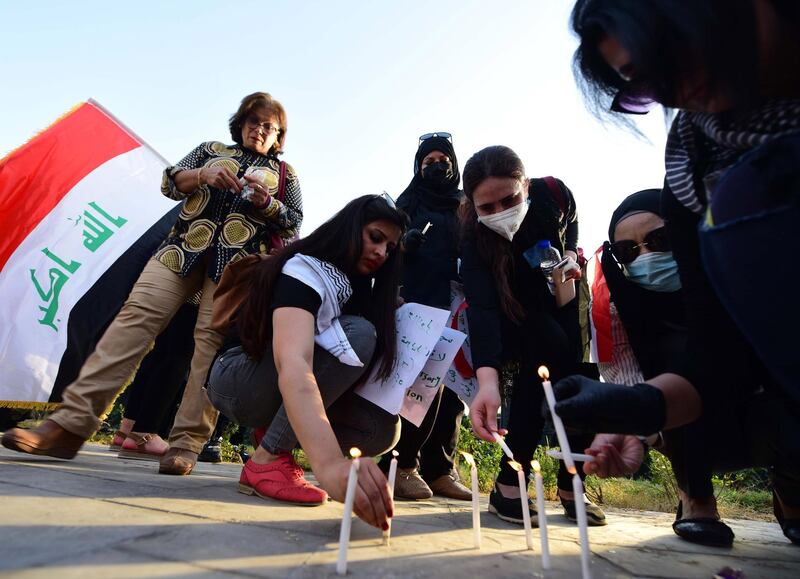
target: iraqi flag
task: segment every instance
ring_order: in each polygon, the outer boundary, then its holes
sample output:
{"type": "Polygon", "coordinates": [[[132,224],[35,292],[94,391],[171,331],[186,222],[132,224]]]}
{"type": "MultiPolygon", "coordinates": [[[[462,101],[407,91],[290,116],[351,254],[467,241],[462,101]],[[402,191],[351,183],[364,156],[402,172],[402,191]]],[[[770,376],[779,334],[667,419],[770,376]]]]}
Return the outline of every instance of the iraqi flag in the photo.
{"type": "Polygon", "coordinates": [[[97,103],[89,99],[0,161],[0,212],[3,234],[0,238],[0,406],[47,408],[60,401],[63,388],[77,377],[79,368],[123,303],[139,274],[174,222],[179,206],[159,193],[159,184],[167,161],[97,103]]]}

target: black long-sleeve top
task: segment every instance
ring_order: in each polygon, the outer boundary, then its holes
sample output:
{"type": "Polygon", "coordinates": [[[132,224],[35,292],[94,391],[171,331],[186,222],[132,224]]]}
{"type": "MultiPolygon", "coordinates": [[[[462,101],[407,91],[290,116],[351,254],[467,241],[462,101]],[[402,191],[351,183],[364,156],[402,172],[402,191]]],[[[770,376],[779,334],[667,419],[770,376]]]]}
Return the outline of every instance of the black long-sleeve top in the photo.
{"type": "Polygon", "coordinates": [[[401,196],[397,201],[397,206],[409,214],[411,228],[424,230],[427,223],[432,223],[425,235],[425,242],[414,251],[405,252],[404,259],[403,284],[401,295],[406,302],[413,302],[445,309],[450,308],[450,281],[459,279],[457,270],[458,248],[457,232],[458,224],[456,213],[457,208],[436,210],[421,203],[412,204],[407,197],[401,196]]]}
{"type": "Polygon", "coordinates": [[[557,197],[550,189],[544,179],[531,179],[529,186],[529,198],[535,210],[535,216],[542,231],[547,233],[554,247],[558,248],[562,256],[566,249],[577,253],[578,241],[578,217],[576,204],[572,191],[559,179],[553,178],[560,191],[557,197]]]}
{"type": "Polygon", "coordinates": [[[501,309],[494,274],[489,263],[479,255],[474,239],[467,238],[462,246],[462,259],[461,274],[468,305],[467,313],[474,368],[491,367],[499,370],[505,362],[531,363],[554,356],[577,361],[580,348],[580,329],[578,321],[578,298],[558,309],[540,268],[532,268],[521,254],[541,240],[548,239],[554,247],[563,247],[565,242],[557,224],[553,222],[551,206],[541,203],[541,198],[532,198],[532,204],[512,243],[513,264],[511,286],[515,296],[525,310],[525,318],[519,326],[506,317],[501,309]]]}

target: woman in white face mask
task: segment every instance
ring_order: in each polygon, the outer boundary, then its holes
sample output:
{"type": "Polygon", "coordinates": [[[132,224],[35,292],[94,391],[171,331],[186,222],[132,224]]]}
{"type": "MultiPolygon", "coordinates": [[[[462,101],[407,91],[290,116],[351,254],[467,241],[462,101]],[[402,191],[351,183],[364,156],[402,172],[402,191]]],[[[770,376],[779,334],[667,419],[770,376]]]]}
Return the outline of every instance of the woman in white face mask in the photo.
{"type": "MultiPolygon", "coordinates": [[[[541,414],[543,391],[535,370],[542,364],[547,365],[552,375],[562,377],[582,370],[580,329],[574,280],[563,281],[563,267],[554,269],[555,295],[551,294],[541,268],[532,266],[524,254],[544,239],[563,253],[577,250],[577,221],[574,200],[568,189],[554,178],[527,180],[520,158],[508,147],[494,146],[479,151],[464,165],[463,184],[466,200],[462,208],[462,275],[468,307],[467,311],[473,366],[476,370],[479,390],[471,405],[470,416],[475,433],[485,440],[494,441],[494,432],[505,433],[497,424],[497,411],[501,401],[500,374],[512,381],[507,443],[517,462],[528,468],[541,435],[544,421],[541,414]]],[[[489,510],[504,520],[522,523],[523,517],[516,472],[503,460],[501,470],[490,498],[489,510]]],[[[570,478],[562,463],[558,478],[559,493],[567,517],[574,520],[575,510],[570,478]]],[[[605,525],[605,516],[599,507],[587,503],[590,524],[605,525]]],[[[575,448],[584,448],[591,438],[579,437],[572,441],[575,448]]],[[[529,503],[532,521],[537,521],[535,507],[529,503]]]]}

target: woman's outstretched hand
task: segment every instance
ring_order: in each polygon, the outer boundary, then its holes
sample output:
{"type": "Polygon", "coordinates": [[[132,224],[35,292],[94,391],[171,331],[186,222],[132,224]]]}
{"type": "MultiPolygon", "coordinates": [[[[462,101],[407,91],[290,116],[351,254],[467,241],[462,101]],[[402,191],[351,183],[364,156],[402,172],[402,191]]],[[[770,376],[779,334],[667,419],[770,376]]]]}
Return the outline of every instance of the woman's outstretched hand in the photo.
{"type": "MultiPolygon", "coordinates": [[[[390,497],[388,482],[385,476],[376,463],[369,457],[361,457],[360,462],[356,492],[353,507],[355,514],[365,522],[375,527],[385,530],[389,529],[389,520],[393,515],[393,503],[390,497]]],[[[342,457],[319,469],[314,471],[322,488],[327,491],[331,498],[344,503],[349,475],[351,461],[342,457]]]]}
{"type": "Polygon", "coordinates": [[[486,441],[495,442],[493,433],[498,431],[501,435],[506,433],[506,429],[498,429],[497,424],[497,412],[501,403],[501,399],[498,388],[495,386],[486,385],[479,388],[478,392],[470,405],[470,410],[469,415],[473,430],[476,435],[486,441]]]}
{"type": "Polygon", "coordinates": [[[608,434],[597,434],[592,442],[591,447],[586,449],[585,453],[595,457],[595,461],[584,463],[583,469],[586,474],[593,474],[601,478],[626,476],[635,472],[639,469],[644,459],[644,446],[638,437],[630,435],[608,434]]]}

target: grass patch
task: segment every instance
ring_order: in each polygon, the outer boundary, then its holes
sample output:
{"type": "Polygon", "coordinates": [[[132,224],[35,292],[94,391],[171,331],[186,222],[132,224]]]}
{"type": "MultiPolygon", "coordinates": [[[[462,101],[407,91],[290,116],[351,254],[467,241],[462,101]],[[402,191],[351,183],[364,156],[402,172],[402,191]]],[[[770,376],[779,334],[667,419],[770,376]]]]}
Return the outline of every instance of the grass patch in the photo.
{"type": "MultiPolygon", "coordinates": [[[[615,478],[611,479],[600,479],[594,476],[587,477],[585,485],[587,496],[598,504],[611,507],[674,513],[678,502],[678,489],[670,462],[665,456],[654,450],[650,450],[650,479],[615,478]]],[[[772,512],[772,495],[763,469],[748,469],[713,479],[720,514],[724,518],[738,518],[770,521],[774,519],[772,512]]],[[[476,459],[480,491],[484,493],[490,492],[504,456],[499,445],[478,439],[468,426],[466,418],[460,432],[459,449],[471,453],[476,459]]],[[[538,447],[534,455],[541,465],[546,500],[557,500],[557,485],[558,461],[545,453],[550,448],[538,447]]],[[[463,481],[470,481],[469,467],[460,455],[456,464],[463,481]]],[[[534,488],[531,484],[528,492],[535,493],[534,488]]]]}

